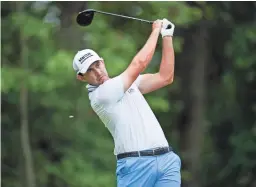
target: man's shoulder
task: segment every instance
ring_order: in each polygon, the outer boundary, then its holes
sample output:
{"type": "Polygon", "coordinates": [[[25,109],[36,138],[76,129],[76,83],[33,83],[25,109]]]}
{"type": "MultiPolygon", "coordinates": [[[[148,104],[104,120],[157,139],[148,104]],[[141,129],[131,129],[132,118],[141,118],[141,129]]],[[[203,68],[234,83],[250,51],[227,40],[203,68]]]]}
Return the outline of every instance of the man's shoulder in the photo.
{"type": "Polygon", "coordinates": [[[117,101],[121,98],[124,93],[123,92],[123,85],[121,77],[121,75],[119,75],[109,79],[102,84],[93,89],[89,94],[89,99],[90,97],[91,102],[96,103],[105,104],[109,104],[117,101]]]}
{"type": "Polygon", "coordinates": [[[103,89],[110,89],[108,88],[113,87],[116,85],[112,84],[115,80],[120,78],[120,75],[118,75],[118,76],[110,78],[107,80],[102,84],[96,87],[96,85],[93,90],[90,91],[89,89],[88,92],[89,94],[96,93],[102,90],[103,89]]]}

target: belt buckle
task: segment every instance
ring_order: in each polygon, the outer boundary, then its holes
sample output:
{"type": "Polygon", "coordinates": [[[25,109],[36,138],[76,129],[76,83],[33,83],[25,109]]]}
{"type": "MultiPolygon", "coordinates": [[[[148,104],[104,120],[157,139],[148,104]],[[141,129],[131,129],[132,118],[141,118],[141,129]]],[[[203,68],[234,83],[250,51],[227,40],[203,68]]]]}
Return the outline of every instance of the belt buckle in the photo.
{"type": "Polygon", "coordinates": [[[166,150],[162,147],[160,147],[156,149],[153,149],[153,153],[157,155],[160,155],[166,150]]]}

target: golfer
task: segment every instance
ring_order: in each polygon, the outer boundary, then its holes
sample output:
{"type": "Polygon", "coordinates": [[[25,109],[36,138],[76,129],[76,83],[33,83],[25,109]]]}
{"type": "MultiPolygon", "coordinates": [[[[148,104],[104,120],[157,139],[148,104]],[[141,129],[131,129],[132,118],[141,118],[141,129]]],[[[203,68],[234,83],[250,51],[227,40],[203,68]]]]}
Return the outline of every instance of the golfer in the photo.
{"type": "Polygon", "coordinates": [[[154,21],[151,34],[143,47],[134,57],[126,70],[116,77],[110,78],[105,67],[104,60],[93,50],[87,49],[80,51],[75,55],[73,62],[73,67],[77,74],[77,78],[88,83],[87,88],[91,106],[95,112],[108,129],[113,137],[115,146],[114,151],[117,161],[116,175],[117,177],[117,187],[179,187],[181,183],[181,176],[180,172],[181,166],[181,161],[179,156],[175,153],[169,145],[161,127],[150,107],[144,98],[143,95],[169,85],[173,82],[174,74],[174,53],[172,39],[175,25],[166,19],[154,21]],[[160,33],[161,33],[163,42],[162,57],[159,72],[152,74],[142,74],[152,59],[160,33]],[[167,30],[169,24],[173,26],[167,30]]]}

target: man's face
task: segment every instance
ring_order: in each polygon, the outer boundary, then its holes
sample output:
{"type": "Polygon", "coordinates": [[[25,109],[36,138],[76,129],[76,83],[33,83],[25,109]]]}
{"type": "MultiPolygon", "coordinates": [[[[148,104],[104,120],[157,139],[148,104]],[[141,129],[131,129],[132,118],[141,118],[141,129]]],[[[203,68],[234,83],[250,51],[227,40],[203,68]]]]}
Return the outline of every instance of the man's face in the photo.
{"type": "Polygon", "coordinates": [[[88,69],[86,73],[83,75],[84,76],[78,75],[78,79],[82,81],[85,81],[92,85],[97,85],[95,86],[102,84],[107,80],[109,79],[108,74],[105,67],[104,61],[99,60],[99,61],[94,62],[88,69]]]}

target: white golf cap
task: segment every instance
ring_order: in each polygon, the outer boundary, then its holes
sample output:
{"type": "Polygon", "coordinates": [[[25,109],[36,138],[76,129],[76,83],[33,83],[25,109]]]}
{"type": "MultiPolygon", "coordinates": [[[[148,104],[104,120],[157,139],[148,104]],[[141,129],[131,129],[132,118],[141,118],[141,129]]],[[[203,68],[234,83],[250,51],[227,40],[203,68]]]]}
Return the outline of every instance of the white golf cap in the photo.
{"type": "Polygon", "coordinates": [[[102,60],[96,52],[90,49],[83,49],[85,50],[78,51],[73,60],[73,66],[74,70],[78,73],[86,73],[90,65],[99,60],[102,60]]]}

